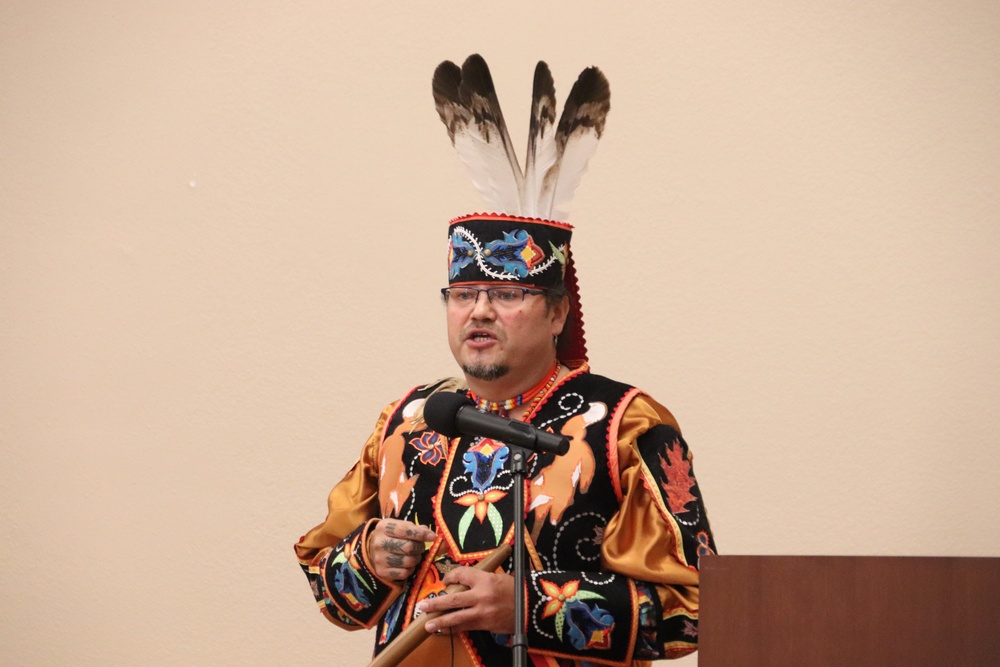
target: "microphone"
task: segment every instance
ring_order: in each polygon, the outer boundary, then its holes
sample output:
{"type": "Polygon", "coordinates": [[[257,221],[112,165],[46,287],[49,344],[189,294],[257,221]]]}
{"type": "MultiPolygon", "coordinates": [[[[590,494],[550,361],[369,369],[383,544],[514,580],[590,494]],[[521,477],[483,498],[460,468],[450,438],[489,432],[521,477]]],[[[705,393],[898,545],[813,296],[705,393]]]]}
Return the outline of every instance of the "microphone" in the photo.
{"type": "Polygon", "coordinates": [[[553,434],[521,421],[505,419],[494,414],[480,412],[469,398],[463,394],[452,392],[440,392],[429,397],[424,404],[424,420],[431,429],[450,438],[457,437],[462,434],[481,437],[486,437],[534,451],[565,455],[569,448],[569,439],[565,436],[553,434]]]}

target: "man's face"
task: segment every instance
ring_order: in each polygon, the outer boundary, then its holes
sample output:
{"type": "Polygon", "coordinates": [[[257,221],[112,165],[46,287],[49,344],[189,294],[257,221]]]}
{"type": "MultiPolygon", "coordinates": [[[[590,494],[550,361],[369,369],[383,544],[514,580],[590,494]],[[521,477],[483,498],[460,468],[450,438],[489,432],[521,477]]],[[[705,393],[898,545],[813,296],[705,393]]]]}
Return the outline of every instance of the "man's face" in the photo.
{"type": "MultiPolygon", "coordinates": [[[[502,378],[518,381],[535,381],[539,373],[550,367],[556,357],[552,338],[563,330],[568,310],[565,299],[559,306],[548,308],[544,295],[528,294],[512,303],[491,302],[484,291],[479,294],[474,303],[459,304],[451,298],[446,305],[449,345],[457,362],[470,377],[490,381],[502,378]]],[[[485,288],[502,286],[495,284],[478,284],[471,287],[485,288]]]]}

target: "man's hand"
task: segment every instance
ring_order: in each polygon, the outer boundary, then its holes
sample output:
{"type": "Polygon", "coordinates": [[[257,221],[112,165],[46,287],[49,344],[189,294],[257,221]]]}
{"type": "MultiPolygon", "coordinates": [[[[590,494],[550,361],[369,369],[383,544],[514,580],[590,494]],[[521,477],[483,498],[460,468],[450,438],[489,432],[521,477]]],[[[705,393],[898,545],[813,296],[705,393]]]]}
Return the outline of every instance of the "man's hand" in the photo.
{"type": "Polygon", "coordinates": [[[504,634],[514,634],[514,577],[508,574],[483,572],[470,567],[459,567],[448,573],[443,580],[444,585],[459,584],[467,586],[469,590],[440,596],[420,602],[416,607],[424,612],[451,611],[427,622],[425,629],[429,632],[453,632],[475,630],[484,630],[504,634]]]}
{"type": "Polygon", "coordinates": [[[367,552],[369,560],[374,566],[376,574],[384,580],[403,581],[411,575],[419,562],[422,554],[425,550],[425,542],[432,542],[437,537],[430,529],[407,521],[392,519],[384,519],[377,522],[369,534],[367,544],[367,552]]]}

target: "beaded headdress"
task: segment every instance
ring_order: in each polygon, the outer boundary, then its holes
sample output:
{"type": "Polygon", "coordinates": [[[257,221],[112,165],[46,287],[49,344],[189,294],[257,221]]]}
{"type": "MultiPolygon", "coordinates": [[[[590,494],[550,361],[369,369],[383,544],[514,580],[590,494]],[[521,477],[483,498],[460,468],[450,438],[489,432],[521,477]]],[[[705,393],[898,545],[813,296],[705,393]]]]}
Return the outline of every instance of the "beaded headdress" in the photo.
{"type": "Polygon", "coordinates": [[[551,289],[564,286],[571,299],[570,314],[557,346],[557,358],[571,365],[587,360],[579,293],[570,246],[572,227],[564,221],[567,207],[602,134],[610,103],[610,90],[606,77],[595,66],[585,69],[574,84],[557,125],[554,82],[546,62],[539,62],[535,70],[526,162],[522,172],[505,125],[490,72],[482,57],[472,54],[460,68],[451,61],[442,62],[434,72],[432,89],[436,107],[452,142],[470,172],[474,185],[494,212],[459,217],[449,222],[449,285],[493,282],[551,289]]]}

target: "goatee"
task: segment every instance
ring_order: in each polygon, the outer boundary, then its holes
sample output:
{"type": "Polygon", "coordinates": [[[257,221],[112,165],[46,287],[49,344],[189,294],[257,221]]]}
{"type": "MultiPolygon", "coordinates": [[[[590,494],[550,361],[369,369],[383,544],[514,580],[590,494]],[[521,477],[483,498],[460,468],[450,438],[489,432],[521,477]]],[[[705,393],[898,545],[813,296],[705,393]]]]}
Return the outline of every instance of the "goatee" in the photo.
{"type": "Polygon", "coordinates": [[[511,370],[507,366],[496,364],[479,364],[475,365],[462,365],[463,372],[469,377],[485,381],[491,381],[499,379],[505,376],[511,370]]]}

